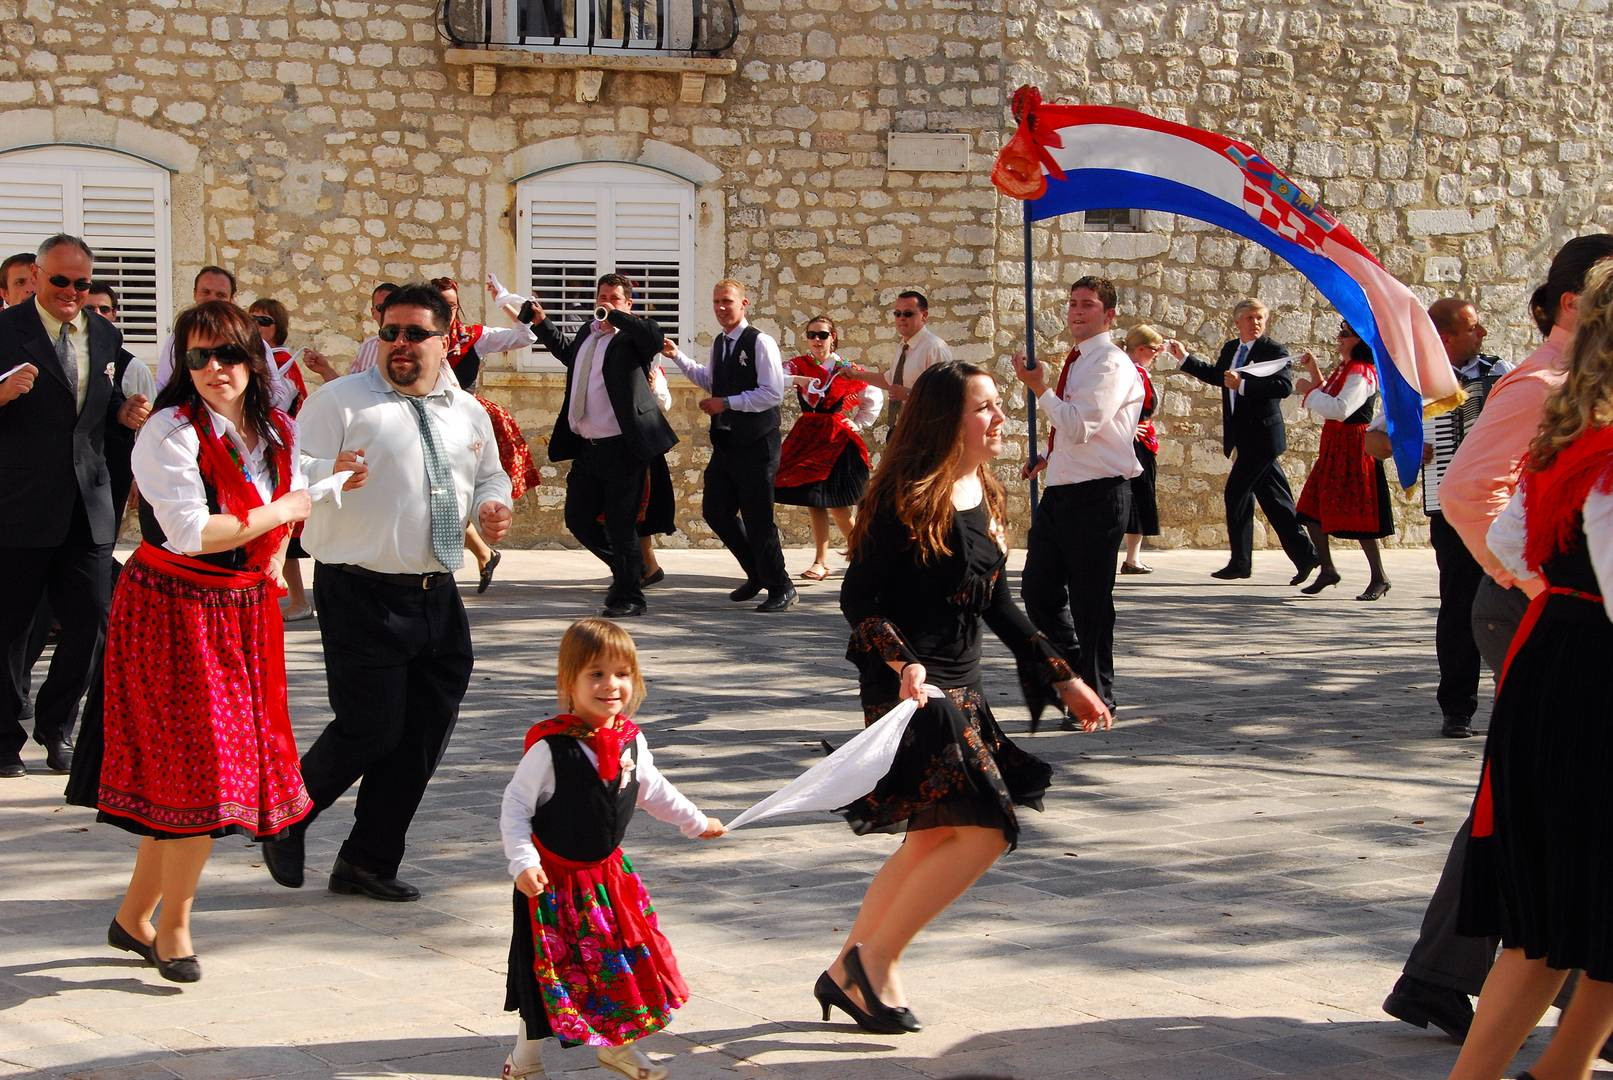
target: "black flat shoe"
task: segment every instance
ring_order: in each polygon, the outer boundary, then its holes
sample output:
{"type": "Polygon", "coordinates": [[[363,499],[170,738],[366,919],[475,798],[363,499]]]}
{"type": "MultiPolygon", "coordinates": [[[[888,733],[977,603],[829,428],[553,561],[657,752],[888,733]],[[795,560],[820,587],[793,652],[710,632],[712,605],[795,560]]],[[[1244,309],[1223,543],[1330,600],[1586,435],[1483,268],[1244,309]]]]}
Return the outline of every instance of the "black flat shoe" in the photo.
{"type": "Polygon", "coordinates": [[[120,925],[115,916],[109,926],[107,940],[110,947],[133,953],[149,964],[156,964],[153,945],[142,943],[120,925]]]}
{"type": "Polygon", "coordinates": [[[1252,570],[1229,565],[1218,570],[1211,572],[1210,576],[1217,579],[1226,580],[1246,579],[1252,577],[1252,570]]]}
{"type": "Polygon", "coordinates": [[[659,567],[652,573],[641,577],[640,584],[641,588],[650,586],[661,583],[665,578],[665,573],[664,568],[659,567]]]}
{"type": "Polygon", "coordinates": [[[276,883],[286,888],[302,888],[305,878],[305,848],[303,835],[294,829],[263,843],[261,852],[265,866],[276,883]]]}
{"type": "Polygon", "coordinates": [[[481,568],[477,590],[478,594],[485,593],[492,583],[494,573],[501,560],[501,552],[495,549],[491,554],[486,564],[481,568]]]}
{"type": "Polygon", "coordinates": [[[1338,573],[1325,570],[1318,574],[1315,580],[1300,590],[1303,595],[1317,595],[1325,589],[1337,585],[1342,579],[1338,573]]]}
{"type": "Polygon", "coordinates": [[[1296,572],[1289,582],[1290,586],[1297,586],[1303,583],[1309,576],[1313,570],[1317,569],[1319,562],[1312,561],[1305,564],[1296,566],[1296,572]]]}
{"type": "Polygon", "coordinates": [[[786,586],[783,591],[775,593],[770,592],[766,601],[756,607],[756,612],[771,613],[781,612],[796,604],[798,600],[798,591],[792,586],[786,586]]]}
{"type": "Polygon", "coordinates": [[[1472,737],[1473,733],[1470,720],[1452,716],[1446,716],[1443,720],[1440,734],[1444,737],[1462,739],[1472,737]]]}
{"type": "Polygon", "coordinates": [[[1144,575],[1154,573],[1154,568],[1140,563],[1135,564],[1131,563],[1123,563],[1119,572],[1123,575],[1144,575]]]}
{"type": "Polygon", "coordinates": [[[62,774],[71,773],[73,755],[73,745],[68,739],[61,739],[43,744],[46,750],[46,767],[53,773],[62,774]]]}
{"type": "Polygon", "coordinates": [[[157,955],[153,946],[152,955],[153,961],[162,977],[170,981],[181,983],[194,983],[199,981],[202,975],[198,957],[194,955],[166,960],[157,955]]]}
{"type": "Polygon", "coordinates": [[[1386,579],[1369,583],[1368,587],[1356,599],[1360,601],[1376,601],[1387,595],[1390,590],[1391,584],[1386,579]]]}
{"type": "Polygon", "coordinates": [[[601,615],[610,618],[638,617],[645,614],[648,606],[643,602],[623,602],[608,605],[602,609],[601,615]]]}
{"type": "Polygon", "coordinates": [[[846,970],[859,988],[868,1009],[868,1014],[878,1023],[896,1025],[901,1032],[917,1032],[922,1030],[922,1026],[915,1015],[906,1007],[894,1007],[884,1004],[875,993],[860,959],[860,946],[854,946],[847,954],[844,961],[846,970]]]}
{"type": "Polygon", "coordinates": [[[863,1030],[879,1034],[902,1034],[907,1030],[893,1023],[881,1022],[860,1008],[855,1003],[825,970],[818,978],[813,990],[814,995],[822,1009],[823,1021],[828,1022],[831,1016],[831,1008],[839,1008],[863,1030]]]}
{"type": "Polygon", "coordinates": [[[749,600],[760,594],[763,589],[762,583],[753,579],[747,579],[741,586],[731,591],[728,598],[734,602],[741,602],[749,600]]]}
{"type": "Polygon", "coordinates": [[[421,894],[417,888],[394,877],[384,877],[372,871],[352,865],[342,858],[338,858],[333,866],[328,889],[333,893],[348,895],[363,895],[376,900],[391,902],[406,902],[419,900],[421,894]]]}
{"type": "Polygon", "coordinates": [[[0,761],[0,778],[14,778],[26,776],[26,769],[20,756],[12,756],[0,761]]]}

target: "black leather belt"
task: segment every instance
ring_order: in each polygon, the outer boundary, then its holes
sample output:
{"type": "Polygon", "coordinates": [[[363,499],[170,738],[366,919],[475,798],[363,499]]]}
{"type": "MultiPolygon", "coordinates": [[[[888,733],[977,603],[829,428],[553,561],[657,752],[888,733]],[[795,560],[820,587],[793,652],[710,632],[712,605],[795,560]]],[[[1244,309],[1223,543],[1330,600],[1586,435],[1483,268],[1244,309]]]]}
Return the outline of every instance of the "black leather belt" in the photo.
{"type": "Polygon", "coordinates": [[[420,573],[383,573],[353,564],[320,564],[358,577],[382,582],[400,587],[428,590],[452,583],[454,578],[452,573],[446,572],[420,573]]]}

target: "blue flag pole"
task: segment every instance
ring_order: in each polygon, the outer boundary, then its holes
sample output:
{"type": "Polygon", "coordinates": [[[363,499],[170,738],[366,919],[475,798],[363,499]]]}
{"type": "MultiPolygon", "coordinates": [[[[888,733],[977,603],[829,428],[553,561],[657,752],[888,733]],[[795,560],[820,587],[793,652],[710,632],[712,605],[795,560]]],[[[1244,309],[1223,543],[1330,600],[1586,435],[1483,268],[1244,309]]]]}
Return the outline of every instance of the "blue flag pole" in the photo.
{"type": "MultiPolygon", "coordinates": [[[[1024,254],[1026,341],[1025,349],[1026,367],[1036,368],[1034,308],[1033,303],[1033,276],[1032,225],[1027,205],[1022,203],[1024,239],[1024,254]]],[[[1027,390],[1026,408],[1029,439],[1029,463],[1033,468],[1039,460],[1039,449],[1035,395],[1027,390]]],[[[1029,497],[1032,519],[1036,516],[1039,501],[1038,480],[1034,474],[1030,479],[1029,497]]]]}

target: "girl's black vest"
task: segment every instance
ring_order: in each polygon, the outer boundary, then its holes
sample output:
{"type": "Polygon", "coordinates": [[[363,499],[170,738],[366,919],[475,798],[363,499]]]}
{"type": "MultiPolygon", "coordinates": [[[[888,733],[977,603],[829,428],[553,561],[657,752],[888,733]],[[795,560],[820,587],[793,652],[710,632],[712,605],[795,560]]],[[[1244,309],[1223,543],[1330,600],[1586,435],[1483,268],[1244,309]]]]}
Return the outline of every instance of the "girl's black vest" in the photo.
{"type": "Polygon", "coordinates": [[[539,808],[530,821],[531,833],[545,849],[574,862],[601,862],[620,846],[635,808],[639,786],[637,775],[637,739],[624,747],[625,755],[635,768],[630,772],[626,767],[609,786],[600,779],[596,765],[590,762],[577,738],[553,734],[541,740],[550,748],[555,775],[555,794],[539,808]]]}

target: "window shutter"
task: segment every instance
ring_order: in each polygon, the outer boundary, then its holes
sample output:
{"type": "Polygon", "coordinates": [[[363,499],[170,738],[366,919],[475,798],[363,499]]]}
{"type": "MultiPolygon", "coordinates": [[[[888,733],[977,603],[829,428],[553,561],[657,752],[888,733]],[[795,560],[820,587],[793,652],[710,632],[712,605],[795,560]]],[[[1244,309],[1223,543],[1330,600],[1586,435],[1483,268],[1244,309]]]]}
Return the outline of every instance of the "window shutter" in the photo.
{"type": "MultiPolygon", "coordinates": [[[[536,297],[565,337],[570,337],[592,316],[600,232],[597,195],[565,186],[545,184],[536,185],[526,207],[529,226],[523,238],[527,241],[524,262],[529,272],[530,294],[536,297]]],[[[540,344],[533,350],[545,352],[540,344]]]]}
{"type": "Polygon", "coordinates": [[[685,189],[625,185],[614,190],[612,251],[609,260],[615,271],[631,278],[637,284],[634,310],[657,321],[668,334],[679,337],[685,311],[682,254],[685,249],[685,226],[692,208],[692,193],[685,189]]]}
{"type": "Polygon", "coordinates": [[[95,253],[94,276],[111,284],[119,293],[119,325],[126,343],[157,344],[162,327],[159,317],[158,291],[159,265],[158,227],[162,197],[150,177],[134,173],[123,177],[110,172],[85,178],[81,194],[83,213],[82,235],[95,253]]]}
{"type": "Polygon", "coordinates": [[[70,196],[67,183],[61,178],[49,176],[39,168],[24,168],[0,164],[0,253],[0,259],[24,251],[33,251],[46,237],[66,230],[66,209],[70,196]]]}

